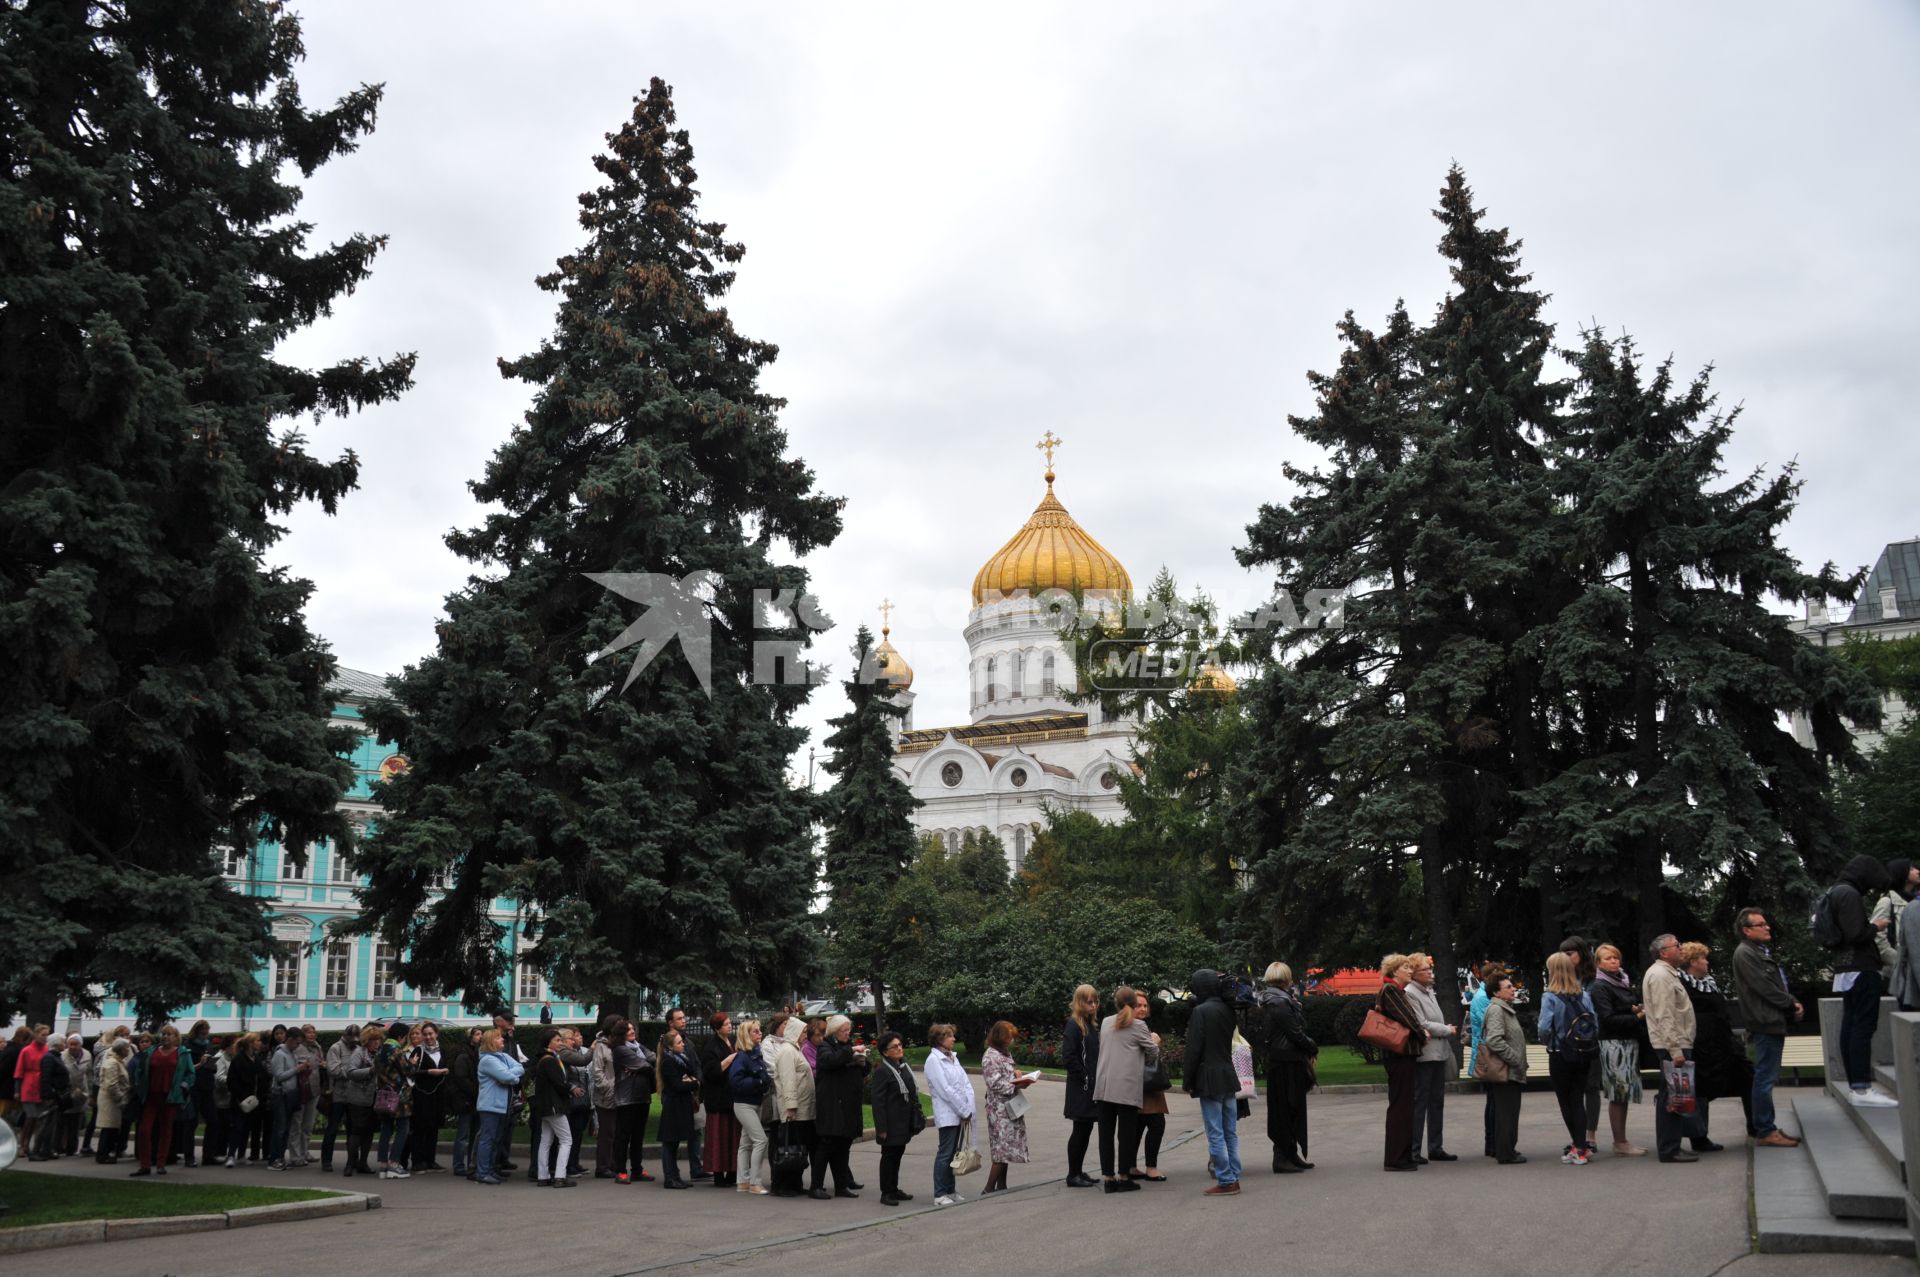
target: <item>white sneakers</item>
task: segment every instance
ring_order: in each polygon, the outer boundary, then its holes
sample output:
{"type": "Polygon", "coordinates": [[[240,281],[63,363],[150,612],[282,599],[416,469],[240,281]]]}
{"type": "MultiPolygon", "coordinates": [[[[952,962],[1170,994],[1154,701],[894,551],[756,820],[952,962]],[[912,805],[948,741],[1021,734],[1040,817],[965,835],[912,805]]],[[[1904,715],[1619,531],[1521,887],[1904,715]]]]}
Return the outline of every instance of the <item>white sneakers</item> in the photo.
{"type": "Polygon", "coordinates": [[[949,1206],[961,1204],[965,1199],[956,1194],[937,1196],[934,1201],[934,1205],[939,1206],[949,1206]]]}
{"type": "Polygon", "coordinates": [[[1861,1107],[1899,1107],[1898,1099],[1876,1088],[1870,1088],[1866,1090],[1855,1090],[1850,1092],[1849,1098],[1854,1105],[1861,1107]]]}

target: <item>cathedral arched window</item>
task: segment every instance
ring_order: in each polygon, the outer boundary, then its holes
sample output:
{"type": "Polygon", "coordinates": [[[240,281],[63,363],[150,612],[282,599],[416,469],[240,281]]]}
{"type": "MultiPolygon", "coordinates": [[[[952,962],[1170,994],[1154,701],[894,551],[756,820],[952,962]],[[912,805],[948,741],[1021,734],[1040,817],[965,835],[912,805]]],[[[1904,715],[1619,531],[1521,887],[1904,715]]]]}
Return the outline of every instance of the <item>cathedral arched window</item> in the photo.
{"type": "Polygon", "coordinates": [[[1013,828],[1014,846],[1013,867],[1016,872],[1021,870],[1026,856],[1027,846],[1028,830],[1026,826],[1022,825],[1013,828]]]}
{"type": "Polygon", "coordinates": [[[997,662],[995,658],[989,658],[986,663],[985,700],[990,703],[997,699],[996,676],[996,666],[997,662]]]}
{"type": "Polygon", "coordinates": [[[1011,661],[1010,695],[1017,697],[1023,695],[1025,688],[1025,658],[1024,653],[1017,652],[1012,655],[1011,661]]]}
{"type": "Polygon", "coordinates": [[[1056,690],[1055,655],[1052,651],[1048,651],[1043,654],[1041,663],[1042,685],[1042,695],[1053,695],[1056,690]]]}

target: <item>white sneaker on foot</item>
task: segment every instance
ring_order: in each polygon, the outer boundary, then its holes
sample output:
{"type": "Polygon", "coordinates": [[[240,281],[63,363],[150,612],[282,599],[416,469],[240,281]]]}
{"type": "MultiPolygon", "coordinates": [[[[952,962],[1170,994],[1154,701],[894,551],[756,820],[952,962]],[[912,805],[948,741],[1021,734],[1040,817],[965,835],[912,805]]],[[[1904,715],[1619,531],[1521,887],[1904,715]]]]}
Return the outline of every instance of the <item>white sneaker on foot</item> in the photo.
{"type": "Polygon", "coordinates": [[[934,1205],[943,1207],[957,1204],[959,1200],[956,1196],[950,1195],[942,1195],[934,1198],[934,1205]]]}
{"type": "Polygon", "coordinates": [[[1851,1102],[1857,1106],[1866,1107],[1898,1107],[1899,1101],[1894,1097],[1876,1088],[1870,1088],[1864,1091],[1852,1091],[1850,1095],[1851,1102]]]}

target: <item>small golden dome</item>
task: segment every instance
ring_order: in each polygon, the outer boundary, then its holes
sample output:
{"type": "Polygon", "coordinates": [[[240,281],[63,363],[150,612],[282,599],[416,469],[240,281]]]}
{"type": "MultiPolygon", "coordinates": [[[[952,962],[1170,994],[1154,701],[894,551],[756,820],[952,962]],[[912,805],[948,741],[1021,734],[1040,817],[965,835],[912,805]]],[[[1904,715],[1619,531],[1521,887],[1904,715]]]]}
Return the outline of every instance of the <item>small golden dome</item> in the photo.
{"type": "Polygon", "coordinates": [[[914,675],[912,668],[888,637],[890,630],[883,626],[881,642],[873,649],[873,659],[878,669],[882,672],[889,685],[901,691],[911,687],[914,675]]]}
{"type": "Polygon", "coordinates": [[[1004,598],[1024,589],[1033,595],[1052,589],[1131,593],[1131,578],[1121,563],[1075,521],[1053,493],[1054,473],[1050,465],[1045,475],[1048,490],[1023,527],[978,571],[971,592],[975,605],[983,603],[990,592],[1004,598]]]}
{"type": "Polygon", "coordinates": [[[1237,680],[1213,659],[1204,663],[1189,687],[1190,692],[1231,696],[1237,693],[1237,680]]]}

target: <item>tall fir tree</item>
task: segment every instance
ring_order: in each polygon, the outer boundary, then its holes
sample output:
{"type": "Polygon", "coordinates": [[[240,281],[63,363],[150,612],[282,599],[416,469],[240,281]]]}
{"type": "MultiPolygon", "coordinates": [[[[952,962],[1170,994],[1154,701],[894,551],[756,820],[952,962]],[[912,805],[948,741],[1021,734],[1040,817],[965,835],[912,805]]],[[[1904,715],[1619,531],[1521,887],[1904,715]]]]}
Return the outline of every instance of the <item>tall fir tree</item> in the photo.
{"type": "Polygon", "coordinates": [[[788,776],[788,762],[806,735],[792,720],[812,688],[805,682],[755,681],[754,639],[803,646],[810,632],[799,612],[760,615],[755,591],[789,599],[805,592],[806,572],[780,556],[825,546],[839,533],[839,500],[816,493],[810,468],[788,453],[777,400],[758,384],[777,348],[738,333],[723,305],[744,249],[699,215],[691,144],[676,124],[671,90],[657,78],[595,163],[605,182],[580,198],[587,243],[537,283],[560,298],[554,334],[534,353],[500,367],[536,388],[532,407],[471,490],[499,510],[447,543],[482,569],[449,599],[436,653],[396,679],[394,700],[369,711],[369,722],[406,752],[411,768],[381,792],[387,814],[359,858],[370,880],[358,926],[406,947],[400,974],[417,986],[460,991],[468,1007],[498,1007],[515,960],[549,972],[557,990],[623,1010],[638,990],[708,996],[784,993],[818,958],[812,796],[788,776]],[[630,653],[606,655],[639,610],[588,574],[653,573],[680,578],[712,572],[697,604],[712,633],[709,681],[679,644],[637,669],[630,653]],[[488,917],[493,899],[517,900],[522,921],[511,937],[488,917]],[[445,894],[428,896],[429,875],[448,872],[445,894]]]}
{"type": "Polygon", "coordinates": [[[906,712],[892,700],[894,689],[881,656],[876,658],[872,634],[861,625],[853,647],[854,673],[843,684],[850,708],[829,721],[826,770],[837,779],[823,799],[826,829],[823,870],[829,894],[830,972],[837,977],[868,980],[874,997],[876,1032],[885,1030],[887,977],[904,935],[890,903],[900,903],[894,890],[913,861],[919,843],[910,816],[920,804],[894,768],[894,725],[906,712]]]}
{"type": "Polygon", "coordinates": [[[222,860],[271,839],[298,863],[316,838],[352,844],[336,805],[352,776],[341,755],[353,736],[327,727],[334,662],[302,618],[311,585],[263,562],[295,505],[317,500],[329,514],[358,481],[355,457],[316,458],[292,421],[343,413],[396,396],[410,384],[412,355],[307,369],[279,362],[273,352],[366,278],[383,239],[362,235],[313,251],[297,185],[372,129],[381,90],[365,85],[323,111],[305,108],[293,72],[303,53],[298,22],[277,3],[33,0],[0,6],[0,501],[0,882],[0,1012],[50,1020],[61,993],[88,1007],[104,994],[133,1001],[147,1021],[209,993],[249,1003],[271,946],[262,903],[222,876],[222,860]]]}
{"type": "MultiPolygon", "coordinates": [[[[1568,353],[1580,376],[1567,431],[1554,447],[1554,471],[1583,593],[1536,633],[1551,698],[1559,700],[1577,726],[1566,768],[1532,793],[1511,841],[1536,861],[1562,854],[1562,905],[1584,926],[1631,927],[1642,944],[1673,927],[1670,880],[1696,898],[1797,910],[1816,876],[1836,872],[1844,847],[1827,789],[1829,769],[1859,766],[1848,723],[1877,724],[1880,701],[1870,678],[1836,652],[1806,644],[1768,604],[1850,596],[1859,585],[1827,567],[1806,573],[1777,542],[1801,485],[1791,469],[1724,483],[1722,458],[1739,412],[1717,413],[1706,371],[1680,386],[1667,360],[1645,378],[1632,340],[1589,333],[1582,349],[1568,353]],[[1813,747],[1799,745],[1785,723],[1793,713],[1803,715],[1813,747]],[[1621,884],[1630,884],[1631,916],[1623,916],[1621,884]]],[[[1731,915],[1700,920],[1724,933],[1731,915]]]]}

